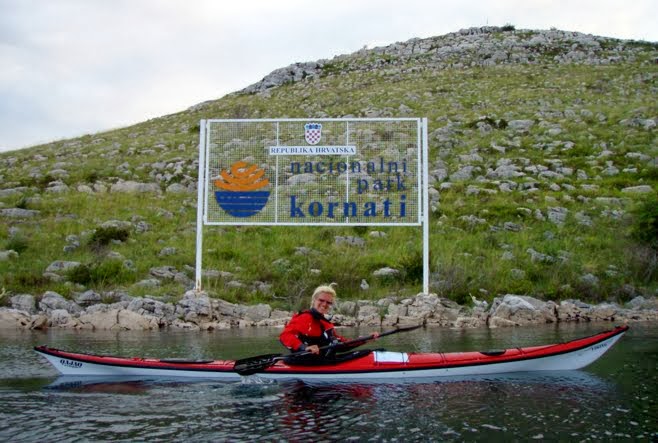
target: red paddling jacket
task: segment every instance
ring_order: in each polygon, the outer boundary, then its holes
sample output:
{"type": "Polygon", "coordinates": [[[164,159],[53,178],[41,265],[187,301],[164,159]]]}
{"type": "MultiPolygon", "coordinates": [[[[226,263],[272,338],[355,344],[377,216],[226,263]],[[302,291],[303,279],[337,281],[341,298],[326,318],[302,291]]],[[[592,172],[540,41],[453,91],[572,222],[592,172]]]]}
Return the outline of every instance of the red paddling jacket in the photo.
{"type": "Polygon", "coordinates": [[[334,325],[315,309],[310,309],[299,313],[293,316],[279,336],[281,343],[286,347],[292,351],[302,351],[306,349],[306,346],[317,345],[321,347],[329,345],[336,341],[341,342],[349,341],[335,332],[334,325]]]}

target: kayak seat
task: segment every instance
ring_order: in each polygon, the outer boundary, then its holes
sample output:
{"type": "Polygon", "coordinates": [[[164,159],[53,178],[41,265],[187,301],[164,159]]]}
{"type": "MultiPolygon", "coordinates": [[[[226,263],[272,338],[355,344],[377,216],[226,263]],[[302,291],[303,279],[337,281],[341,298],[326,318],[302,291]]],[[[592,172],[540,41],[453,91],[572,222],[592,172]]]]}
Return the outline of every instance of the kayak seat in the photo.
{"type": "Polygon", "coordinates": [[[332,357],[328,358],[311,355],[306,355],[290,357],[286,357],[284,361],[287,365],[310,366],[316,366],[337,364],[363,357],[370,354],[374,350],[368,349],[363,350],[359,350],[338,354],[332,357]]]}
{"type": "Polygon", "coordinates": [[[478,351],[482,354],[486,356],[499,356],[505,354],[506,350],[487,350],[485,351],[478,351]]]}

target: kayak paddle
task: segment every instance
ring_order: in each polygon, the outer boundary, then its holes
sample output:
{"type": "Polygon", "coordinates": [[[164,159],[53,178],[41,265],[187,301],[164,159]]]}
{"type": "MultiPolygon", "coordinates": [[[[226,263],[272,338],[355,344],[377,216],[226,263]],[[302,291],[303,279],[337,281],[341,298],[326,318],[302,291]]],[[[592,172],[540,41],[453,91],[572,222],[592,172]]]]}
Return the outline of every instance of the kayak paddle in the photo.
{"type": "MultiPolygon", "coordinates": [[[[278,361],[283,360],[287,358],[313,354],[309,351],[298,351],[287,355],[277,354],[268,354],[237,360],[234,365],[233,370],[241,375],[250,375],[264,370],[273,365],[278,361]]],[[[404,327],[384,332],[376,336],[373,334],[357,338],[346,342],[327,345],[320,348],[320,350],[325,350],[331,348],[335,348],[346,347],[351,345],[355,345],[359,346],[369,341],[385,336],[401,332],[411,331],[420,328],[421,324],[417,326],[404,327]]]]}

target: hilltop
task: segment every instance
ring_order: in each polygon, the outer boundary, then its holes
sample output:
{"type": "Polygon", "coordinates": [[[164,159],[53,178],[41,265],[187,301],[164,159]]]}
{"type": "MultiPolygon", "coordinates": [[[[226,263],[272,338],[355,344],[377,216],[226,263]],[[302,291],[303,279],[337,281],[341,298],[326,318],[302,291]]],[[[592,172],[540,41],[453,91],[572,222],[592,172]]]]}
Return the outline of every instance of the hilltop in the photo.
{"type": "MultiPolygon", "coordinates": [[[[412,40],[278,69],[241,91],[129,127],[0,154],[0,286],[5,302],[18,293],[40,296],[50,290],[76,300],[83,295],[105,301],[144,296],[166,301],[178,300],[193,284],[199,120],[212,118],[357,117],[428,117],[430,125],[431,291],[460,303],[508,294],[524,294],[548,300],[577,299],[624,302],[638,296],[654,297],[658,290],[656,231],[658,177],[657,106],[658,44],[614,39],[557,30],[517,30],[509,26],[468,29],[442,36],[412,40]]],[[[286,309],[298,309],[316,284],[335,281],[344,299],[402,299],[421,291],[420,231],[413,228],[207,227],[204,242],[204,288],[213,297],[244,303],[264,302],[286,309]]]]}

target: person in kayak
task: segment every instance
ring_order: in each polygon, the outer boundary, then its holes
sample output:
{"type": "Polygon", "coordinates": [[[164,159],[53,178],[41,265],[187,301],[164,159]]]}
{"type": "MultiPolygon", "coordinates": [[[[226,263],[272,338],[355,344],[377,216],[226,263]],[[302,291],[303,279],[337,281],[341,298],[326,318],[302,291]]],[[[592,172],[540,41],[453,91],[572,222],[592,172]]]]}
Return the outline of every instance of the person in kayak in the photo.
{"type": "MultiPolygon", "coordinates": [[[[341,348],[340,344],[350,341],[337,333],[333,324],[325,317],[331,310],[336,298],[336,293],[332,285],[324,285],[316,288],[312,296],[310,309],[294,315],[279,336],[281,343],[292,352],[307,351],[314,357],[334,358],[336,347],[324,350],[319,349],[329,345],[335,344],[340,351],[347,351],[364,343],[356,343],[341,348]]],[[[373,338],[377,338],[379,334],[373,332],[373,338]]]]}

